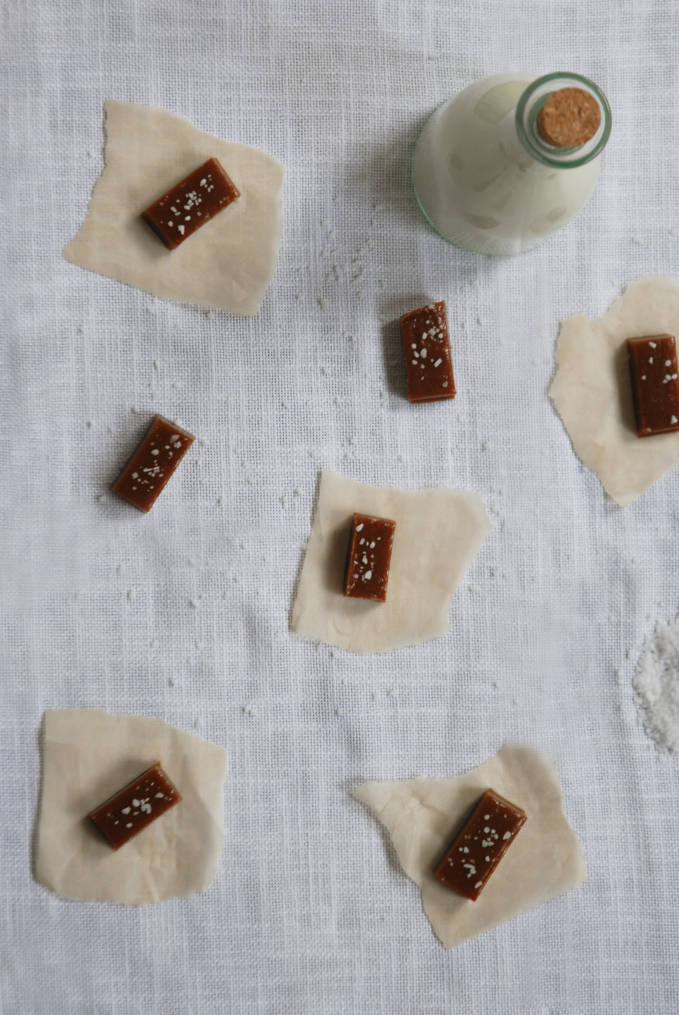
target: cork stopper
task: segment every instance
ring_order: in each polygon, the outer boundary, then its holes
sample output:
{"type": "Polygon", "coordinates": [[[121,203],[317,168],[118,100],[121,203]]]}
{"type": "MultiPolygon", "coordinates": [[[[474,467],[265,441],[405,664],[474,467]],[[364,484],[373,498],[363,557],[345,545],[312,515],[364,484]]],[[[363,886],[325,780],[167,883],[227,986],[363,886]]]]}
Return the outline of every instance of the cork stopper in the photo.
{"type": "Polygon", "coordinates": [[[538,114],[536,123],[540,137],[550,145],[561,148],[571,148],[583,145],[595,135],[601,123],[601,109],[596,99],[586,90],[573,87],[558,89],[550,95],[538,114]]]}

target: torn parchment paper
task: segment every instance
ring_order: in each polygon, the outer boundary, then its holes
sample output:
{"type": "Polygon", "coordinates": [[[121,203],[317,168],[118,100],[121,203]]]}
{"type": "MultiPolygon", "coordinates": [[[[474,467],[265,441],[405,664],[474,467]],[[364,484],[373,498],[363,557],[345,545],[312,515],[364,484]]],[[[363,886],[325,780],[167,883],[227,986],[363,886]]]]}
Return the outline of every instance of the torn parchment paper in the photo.
{"type": "Polygon", "coordinates": [[[205,890],[213,878],[223,842],[223,788],[226,771],[226,751],[196,735],[179,729],[157,718],[111,714],[93,709],[51,710],[44,715],[41,796],[37,825],[35,867],[36,879],[57,894],[72,900],[114,902],[137,906],[205,890]],[[88,818],[88,813],[158,760],[182,796],[182,800],[115,852],[88,818]]]}
{"type": "Polygon", "coordinates": [[[668,278],[648,278],[632,283],[600,319],[591,320],[582,314],[569,319],[561,325],[556,353],[557,369],[549,393],[571,439],[574,451],[585,465],[597,474],[607,493],[622,506],[629,504],[679,461],[679,431],[640,439],[636,434],[626,339],[662,333],[679,336],[679,284],[668,278]]]}
{"type": "Polygon", "coordinates": [[[382,652],[428,640],[447,632],[450,601],[454,592],[489,531],[490,523],[480,497],[472,492],[443,488],[416,491],[369,486],[326,470],[321,475],[317,504],[292,614],[291,629],[302,636],[356,652],[382,652]],[[343,592],[348,543],[353,512],[388,518],[397,522],[385,604],[345,597],[343,592]]]}
{"type": "Polygon", "coordinates": [[[194,127],[188,120],[158,108],[110,100],[105,103],[105,168],[95,185],[86,219],[76,236],[65,248],[62,255],[72,263],[166,299],[250,315],[257,313],[274,271],[282,232],[281,197],[284,168],[277,160],[251,147],[224,141],[194,127]],[[140,213],[210,157],[217,158],[242,195],[173,251],[169,251],[140,217],[140,213]]]}
{"type": "Polygon", "coordinates": [[[372,811],[390,835],[403,871],[420,887],[423,908],[439,941],[449,949],[571,889],[584,880],[587,873],[579,840],[564,815],[558,778],[550,762],[534,748],[510,744],[481,766],[455,778],[420,778],[402,781],[365,783],[352,793],[372,811]],[[432,873],[451,844],[470,810],[489,787],[526,811],[527,820],[475,903],[442,886],[432,873]]]}

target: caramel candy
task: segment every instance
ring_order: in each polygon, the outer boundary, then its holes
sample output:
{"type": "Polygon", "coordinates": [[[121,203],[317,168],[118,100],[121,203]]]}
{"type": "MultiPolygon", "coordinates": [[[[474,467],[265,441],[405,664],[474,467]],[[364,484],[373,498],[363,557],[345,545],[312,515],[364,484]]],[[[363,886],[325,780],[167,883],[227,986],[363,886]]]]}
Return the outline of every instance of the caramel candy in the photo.
{"type": "Polygon", "coordinates": [[[401,317],[400,324],[406,367],[409,401],[414,402],[424,402],[455,398],[455,389],[446,316],[445,302],[440,301],[409,312],[401,317]]]}
{"type": "Polygon", "coordinates": [[[667,334],[661,334],[626,340],[638,437],[645,437],[679,430],[679,385],[675,337],[667,334]]]}
{"type": "Polygon", "coordinates": [[[347,561],[345,581],[345,596],[382,602],[386,601],[387,586],[392,549],[396,523],[392,520],[355,513],[352,520],[352,530],[347,561]]]}
{"type": "Polygon", "coordinates": [[[240,191],[226,173],[217,159],[211,157],[140,214],[144,220],[170,250],[174,249],[219,212],[240,196],[240,191]]]}
{"type": "Polygon", "coordinates": [[[181,800],[181,796],[162,769],[160,762],[157,762],[147,770],[87,815],[100,830],[114,850],[118,849],[181,800]]]}
{"type": "Polygon", "coordinates": [[[148,512],[174,472],[195,437],[160,415],[156,415],[146,436],[133,455],[118,479],[112,487],[113,491],[143,512],[148,512]]]}
{"type": "Polygon", "coordinates": [[[486,884],[512,842],[527,819],[525,812],[489,788],[484,793],[465,825],[435,871],[435,877],[445,885],[466,898],[475,901],[486,884]]]}
{"type": "Polygon", "coordinates": [[[565,87],[552,93],[539,111],[536,122],[538,131],[543,140],[555,147],[568,148],[581,146],[594,137],[601,123],[601,109],[595,97],[585,89],[574,87],[565,87]]]}

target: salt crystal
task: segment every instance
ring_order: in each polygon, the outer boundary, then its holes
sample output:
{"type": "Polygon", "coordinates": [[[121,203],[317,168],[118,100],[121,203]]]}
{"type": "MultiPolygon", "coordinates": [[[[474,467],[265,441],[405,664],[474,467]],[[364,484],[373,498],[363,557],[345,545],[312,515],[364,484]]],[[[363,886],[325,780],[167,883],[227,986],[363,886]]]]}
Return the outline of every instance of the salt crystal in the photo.
{"type": "Polygon", "coordinates": [[[645,640],[639,659],[634,680],[634,688],[638,695],[645,729],[647,733],[660,747],[679,752],[679,618],[667,624],[658,625],[656,631],[645,640]]]}

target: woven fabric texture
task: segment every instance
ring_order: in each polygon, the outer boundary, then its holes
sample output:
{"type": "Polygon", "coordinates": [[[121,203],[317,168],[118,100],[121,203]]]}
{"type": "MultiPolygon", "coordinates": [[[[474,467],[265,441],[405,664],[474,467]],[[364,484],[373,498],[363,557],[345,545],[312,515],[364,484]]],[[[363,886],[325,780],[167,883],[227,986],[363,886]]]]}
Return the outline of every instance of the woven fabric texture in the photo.
{"type": "Polygon", "coordinates": [[[0,1009],[4,1015],[415,1015],[649,1015],[679,1008],[678,759],[657,754],[638,722],[630,680],[645,633],[677,612],[679,470],[623,511],[606,499],[596,478],[581,467],[546,396],[559,320],[579,311],[598,317],[630,279],[676,270],[678,9],[666,0],[476,0],[339,0],[331,5],[304,0],[37,0],[3,6],[0,106],[3,215],[1,459],[3,651],[0,690],[0,1009]],[[224,138],[257,146],[286,164],[285,229],[276,276],[259,315],[249,320],[163,302],[65,263],[59,253],[81,223],[102,161],[102,106],[106,97],[157,104],[224,138]],[[79,706],[159,716],[227,748],[226,841],[215,881],[206,894],[137,910],[63,902],[32,881],[31,855],[40,773],[38,734],[44,708],[79,706]],[[609,96],[615,121],[598,188],[580,217],[537,249],[513,260],[478,257],[448,247],[421,220],[409,185],[409,154],[427,114],[468,82],[504,70],[584,72],[609,96]],[[561,773],[567,816],[583,840],[590,878],[579,889],[449,953],[440,948],[383,834],[347,790],[362,780],[454,775],[487,759],[507,740],[544,749],[561,773]],[[359,657],[301,641],[288,632],[289,613],[321,467],[344,472],[363,482],[414,488],[444,484],[480,492],[493,520],[493,529],[453,602],[448,636],[392,655],[359,657]],[[396,317],[430,299],[447,300],[458,394],[453,403],[412,408],[406,401],[396,317]],[[200,438],[150,516],[141,516],[107,490],[155,411],[177,420],[200,438]]]}

